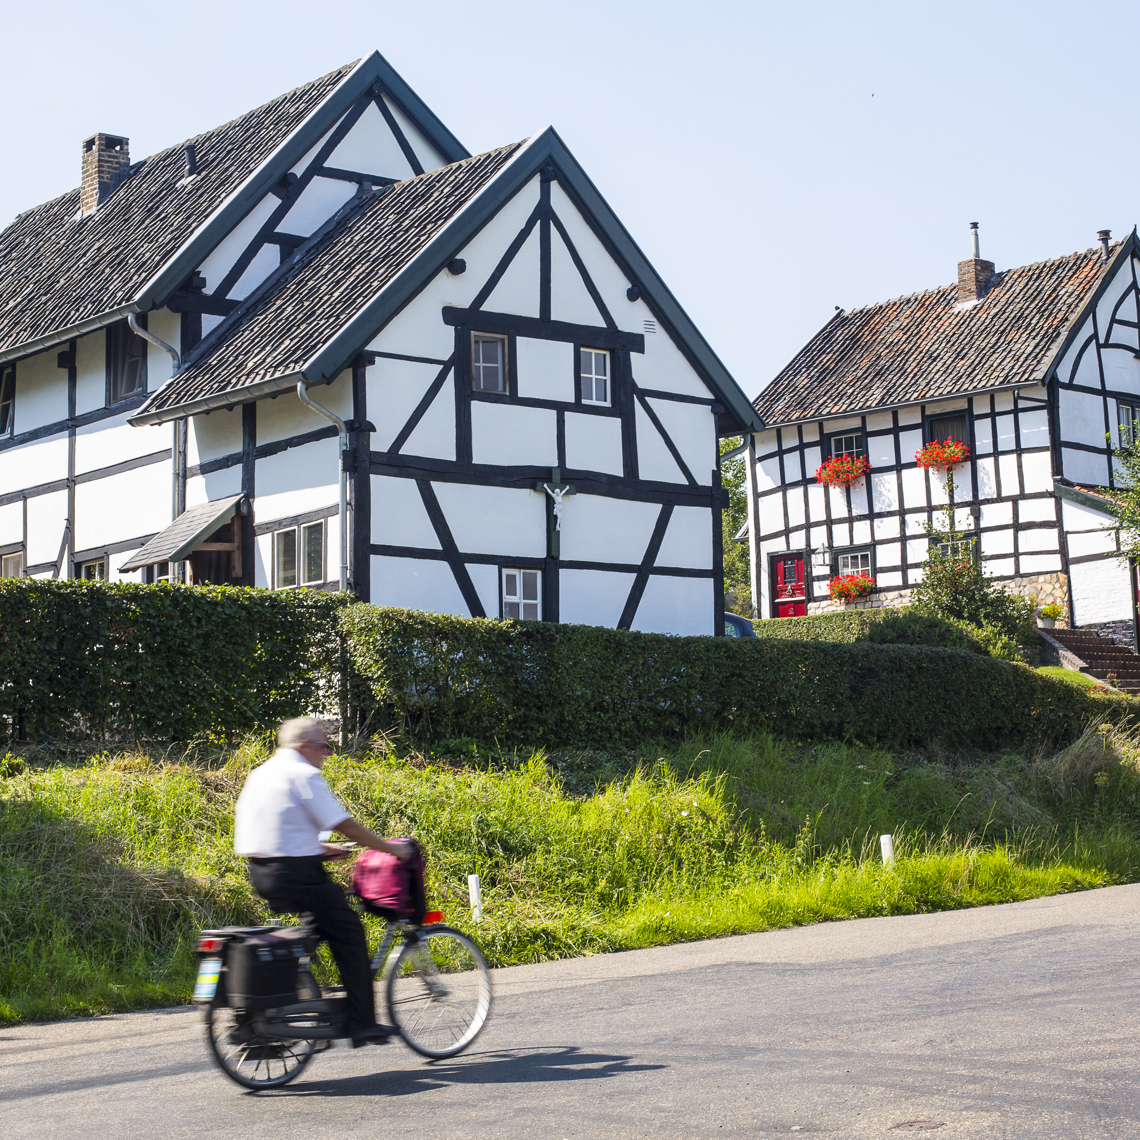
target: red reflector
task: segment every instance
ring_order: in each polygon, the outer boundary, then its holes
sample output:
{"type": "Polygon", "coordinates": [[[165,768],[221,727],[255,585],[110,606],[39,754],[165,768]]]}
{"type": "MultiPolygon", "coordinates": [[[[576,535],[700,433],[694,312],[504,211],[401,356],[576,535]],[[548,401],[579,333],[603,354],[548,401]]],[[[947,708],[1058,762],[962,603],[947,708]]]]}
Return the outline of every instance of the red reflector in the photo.
{"type": "Polygon", "coordinates": [[[198,941],[197,950],[201,953],[214,953],[220,951],[224,944],[224,940],[219,938],[203,938],[198,941]]]}
{"type": "Polygon", "coordinates": [[[425,914],[423,921],[424,925],[430,925],[442,922],[444,918],[443,912],[439,911],[430,911],[425,914]]]}

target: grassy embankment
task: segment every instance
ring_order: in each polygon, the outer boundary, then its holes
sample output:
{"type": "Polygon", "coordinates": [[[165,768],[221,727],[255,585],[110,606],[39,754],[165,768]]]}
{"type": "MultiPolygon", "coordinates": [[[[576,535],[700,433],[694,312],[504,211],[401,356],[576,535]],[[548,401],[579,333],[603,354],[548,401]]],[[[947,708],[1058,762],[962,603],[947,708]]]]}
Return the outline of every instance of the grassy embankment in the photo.
{"type": "MultiPolygon", "coordinates": [[[[1018,899],[1140,878],[1140,744],[1119,732],[1090,732],[1063,753],[1035,756],[902,755],[843,745],[799,747],[767,738],[715,740],[621,756],[570,753],[535,757],[399,755],[391,748],[329,760],[329,782],[359,816],[384,833],[419,835],[429,851],[430,901],[469,930],[465,875],[475,870],[483,879],[486,915],[477,935],[495,964],[525,962],[847,917],[920,912],[1018,899]],[[889,868],[878,859],[877,835],[893,831],[899,859],[889,868]]],[[[265,744],[253,741],[228,752],[188,751],[178,756],[128,752],[69,758],[30,754],[0,764],[0,1023],[169,1004],[187,999],[193,978],[189,943],[197,926],[263,920],[231,845],[233,803],[246,772],[268,754],[265,744]]]]}

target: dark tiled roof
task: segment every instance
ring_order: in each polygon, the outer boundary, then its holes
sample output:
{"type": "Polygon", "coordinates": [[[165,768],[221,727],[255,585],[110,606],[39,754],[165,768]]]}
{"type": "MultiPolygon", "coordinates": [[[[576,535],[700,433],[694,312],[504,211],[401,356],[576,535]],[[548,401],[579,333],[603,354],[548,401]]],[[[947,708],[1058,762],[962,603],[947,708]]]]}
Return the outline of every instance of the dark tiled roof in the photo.
{"type": "Polygon", "coordinates": [[[79,189],[24,213],[0,233],[0,351],[12,349],[129,304],[143,286],[230,195],[262,164],[352,70],[352,63],[194,139],[199,175],[180,187],[185,171],[184,142],[132,165],[129,177],[90,215],[76,222],[79,206],[79,189]]]}
{"type": "Polygon", "coordinates": [[[999,273],[983,300],[959,312],[957,284],[838,314],[827,323],[758,396],[753,405],[766,422],[772,425],[811,418],[841,415],[1026,382],[1039,377],[1041,371],[1106,268],[1099,247],[999,273]]]}
{"type": "Polygon", "coordinates": [[[323,233],[241,305],[189,359],[183,371],[152,396],[135,415],[140,417],[223,393],[234,393],[234,403],[241,401],[241,390],[267,380],[296,373],[352,316],[374,297],[503,167],[523,144],[518,143],[435,170],[350,202],[323,233]]]}

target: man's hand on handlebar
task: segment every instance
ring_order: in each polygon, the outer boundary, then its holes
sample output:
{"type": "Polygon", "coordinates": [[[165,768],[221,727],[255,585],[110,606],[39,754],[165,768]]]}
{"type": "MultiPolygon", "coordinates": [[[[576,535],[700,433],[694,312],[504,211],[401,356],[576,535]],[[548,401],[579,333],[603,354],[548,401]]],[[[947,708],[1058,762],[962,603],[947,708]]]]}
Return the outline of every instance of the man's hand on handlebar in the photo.
{"type": "Polygon", "coordinates": [[[404,861],[410,859],[415,852],[412,844],[385,840],[350,817],[336,825],[335,829],[347,838],[363,846],[389,853],[404,861]]]}

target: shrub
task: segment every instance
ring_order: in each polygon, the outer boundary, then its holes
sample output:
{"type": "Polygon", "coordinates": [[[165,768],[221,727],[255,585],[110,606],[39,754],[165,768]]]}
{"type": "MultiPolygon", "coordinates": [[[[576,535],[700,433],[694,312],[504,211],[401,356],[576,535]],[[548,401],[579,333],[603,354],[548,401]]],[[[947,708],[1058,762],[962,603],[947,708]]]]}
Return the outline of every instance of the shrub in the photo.
{"type": "Polygon", "coordinates": [[[976,637],[971,637],[957,624],[939,616],[906,608],[888,612],[880,621],[871,624],[868,631],[868,640],[877,644],[900,644],[947,648],[964,649],[979,653],[987,652],[976,637]]]}
{"type": "Polygon", "coordinates": [[[647,739],[675,739],[690,733],[727,729],[770,732],[798,739],[850,737],[868,743],[927,745],[939,741],[984,747],[1030,738],[1071,737],[1092,715],[1128,716],[1128,698],[1098,698],[1025,669],[960,650],[896,644],[806,642],[665,636],[579,626],[464,619],[359,605],[348,608],[339,616],[353,663],[373,692],[375,724],[388,717],[419,738],[468,737],[476,740],[556,746],[629,747],[647,739]]]}

